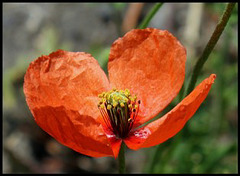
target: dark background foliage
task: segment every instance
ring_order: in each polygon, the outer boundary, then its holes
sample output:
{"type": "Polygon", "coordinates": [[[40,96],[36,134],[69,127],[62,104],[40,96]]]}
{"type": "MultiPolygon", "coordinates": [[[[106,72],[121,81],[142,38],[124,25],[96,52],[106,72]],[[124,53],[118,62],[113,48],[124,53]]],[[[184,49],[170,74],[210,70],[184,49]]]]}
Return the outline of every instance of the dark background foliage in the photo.
{"type": "MultiPolygon", "coordinates": [[[[26,104],[22,88],[24,75],[29,63],[41,55],[48,54],[58,49],[73,51],[83,51],[91,53],[99,62],[103,69],[107,72],[107,63],[110,46],[116,39],[141,22],[154,4],[146,3],[138,9],[139,15],[132,17],[126,15],[132,5],[128,3],[3,3],[3,173],[117,173],[117,162],[111,157],[93,158],[80,154],[60,144],[37,126],[26,104]],[[123,25],[125,20],[129,21],[135,17],[136,24],[123,25]]],[[[132,173],[238,173],[237,163],[238,123],[238,66],[238,7],[236,6],[225,30],[199,76],[197,84],[212,73],[218,75],[207,98],[193,117],[187,124],[181,132],[161,145],[136,151],[128,149],[126,153],[126,160],[127,172],[132,173]]],[[[149,27],[153,27],[167,30],[174,34],[187,49],[186,77],[185,82],[187,86],[195,63],[206,45],[227,3],[165,3],[150,22],[149,27]]],[[[167,112],[180,101],[177,96],[161,115],[167,112]]]]}

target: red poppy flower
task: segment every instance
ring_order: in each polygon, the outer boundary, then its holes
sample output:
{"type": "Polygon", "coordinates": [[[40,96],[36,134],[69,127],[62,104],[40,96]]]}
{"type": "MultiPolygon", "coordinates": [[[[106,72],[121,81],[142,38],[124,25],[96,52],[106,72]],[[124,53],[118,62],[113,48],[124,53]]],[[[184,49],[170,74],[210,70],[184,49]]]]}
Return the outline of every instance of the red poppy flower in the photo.
{"type": "Polygon", "coordinates": [[[47,56],[42,56],[32,62],[27,70],[24,81],[24,91],[27,103],[32,113],[37,124],[45,131],[61,143],[80,153],[94,157],[113,156],[117,158],[122,140],[131,149],[135,150],[160,144],[178,133],[193,115],[206,97],[216,76],[213,74],[200,83],[193,91],[174,108],[169,112],[159,119],[141,127],[138,127],[154,117],[168,105],[178,93],[183,83],[185,75],[185,69],[186,53],[185,49],[175,37],[167,31],[150,28],[145,29],[136,29],[129,32],[122,38],[117,39],[113,44],[110,51],[108,67],[109,80],[95,59],[89,54],[82,52],[69,52],[61,50],[54,52],[47,56]]]}

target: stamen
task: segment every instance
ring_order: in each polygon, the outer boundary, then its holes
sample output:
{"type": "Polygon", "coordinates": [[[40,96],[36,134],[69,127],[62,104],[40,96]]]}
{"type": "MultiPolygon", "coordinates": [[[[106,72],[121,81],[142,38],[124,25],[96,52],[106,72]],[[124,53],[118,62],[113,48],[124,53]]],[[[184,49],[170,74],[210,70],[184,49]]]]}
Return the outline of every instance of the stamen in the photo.
{"type": "Polygon", "coordinates": [[[132,128],[135,121],[137,117],[138,112],[140,103],[140,99],[136,102],[137,98],[135,94],[133,97],[128,89],[122,90],[118,90],[115,88],[107,92],[103,92],[98,96],[100,99],[98,106],[99,109],[104,121],[109,129],[118,137],[123,139],[123,138],[127,137],[132,128]]]}

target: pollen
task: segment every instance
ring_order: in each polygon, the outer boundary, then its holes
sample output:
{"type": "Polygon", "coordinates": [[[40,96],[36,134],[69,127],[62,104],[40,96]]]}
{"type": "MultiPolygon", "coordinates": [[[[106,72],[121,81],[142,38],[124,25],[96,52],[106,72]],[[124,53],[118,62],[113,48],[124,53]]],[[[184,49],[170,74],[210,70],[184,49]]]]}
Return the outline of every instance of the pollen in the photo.
{"type": "Polygon", "coordinates": [[[119,103],[115,100],[114,99],[112,103],[111,103],[113,107],[116,107],[118,104],[119,103]]]}
{"type": "Polygon", "coordinates": [[[131,95],[130,90],[128,89],[123,90],[119,90],[115,88],[113,88],[113,89],[107,92],[103,92],[97,96],[100,98],[98,105],[98,107],[107,126],[117,137],[122,138],[122,139],[126,137],[131,130],[135,121],[136,120],[139,108],[140,101],[141,100],[137,101],[137,96],[135,95],[131,95]]]}
{"type": "Polygon", "coordinates": [[[136,109],[139,107],[137,106],[139,105],[135,104],[134,107],[136,109]]]}
{"type": "Polygon", "coordinates": [[[127,88],[124,93],[126,97],[129,97],[130,96],[130,92],[127,88]]]}
{"type": "Polygon", "coordinates": [[[111,105],[107,105],[107,109],[109,110],[113,107],[111,105]]]}
{"type": "Polygon", "coordinates": [[[105,108],[104,104],[100,104],[100,106],[103,110],[105,108]]]}
{"type": "Polygon", "coordinates": [[[125,106],[123,102],[121,102],[120,105],[122,107],[124,107],[125,106]]]}

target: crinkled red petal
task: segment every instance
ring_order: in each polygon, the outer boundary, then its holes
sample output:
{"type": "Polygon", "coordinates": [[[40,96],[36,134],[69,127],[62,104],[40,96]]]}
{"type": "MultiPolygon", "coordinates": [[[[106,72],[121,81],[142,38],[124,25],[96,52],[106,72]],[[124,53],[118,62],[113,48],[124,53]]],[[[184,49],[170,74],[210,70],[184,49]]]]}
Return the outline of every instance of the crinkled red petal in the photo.
{"type": "Polygon", "coordinates": [[[40,127],[62,144],[71,148],[74,150],[83,154],[95,157],[109,156],[113,156],[111,146],[105,134],[101,124],[97,118],[100,117],[100,113],[97,107],[98,99],[98,95],[104,91],[109,90],[110,86],[107,77],[95,59],[89,54],[81,52],[70,52],[59,50],[47,56],[39,57],[36,61],[32,62],[27,70],[24,81],[24,95],[25,93],[27,103],[33,115],[35,120],[40,127]]]}
{"type": "Polygon", "coordinates": [[[210,90],[211,86],[214,82],[217,75],[213,74],[208,78],[203,81],[185,98],[173,109],[165,115],[159,119],[150,123],[147,125],[131,133],[128,138],[124,140],[124,141],[129,148],[136,150],[142,148],[154,146],[159,144],[167,140],[175,135],[183,128],[185,124],[194,114],[207,96],[210,90]]]}
{"type": "Polygon", "coordinates": [[[178,93],[182,86],[185,76],[185,72],[186,50],[174,36],[166,30],[162,30],[150,28],[145,29],[136,29],[132,30],[125,35],[114,42],[111,48],[108,66],[109,77],[111,85],[119,89],[129,89],[132,94],[136,94],[138,99],[142,101],[141,102],[139,114],[142,118],[137,119],[140,123],[144,123],[154,117],[169,104],[178,93]]]}

